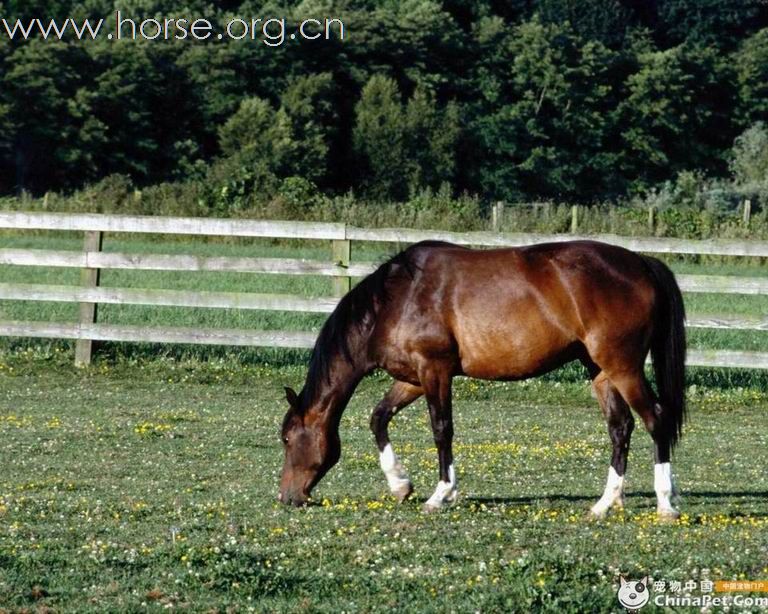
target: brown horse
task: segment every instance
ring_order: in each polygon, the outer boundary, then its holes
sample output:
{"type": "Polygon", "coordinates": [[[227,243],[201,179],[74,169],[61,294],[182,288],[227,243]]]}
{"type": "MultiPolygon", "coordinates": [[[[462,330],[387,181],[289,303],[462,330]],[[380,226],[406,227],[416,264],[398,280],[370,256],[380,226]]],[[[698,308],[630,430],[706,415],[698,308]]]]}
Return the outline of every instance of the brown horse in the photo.
{"type": "Polygon", "coordinates": [[[279,497],[284,503],[305,504],[313,487],[340,458],[339,420],[360,379],[377,368],[386,370],[396,381],[374,411],[370,422],[380,453],[380,462],[392,493],[403,501],[413,489],[390,444],[387,427],[394,414],[424,394],[426,398],[439,460],[439,483],[424,508],[433,511],[455,500],[457,489],[452,450],[453,429],[451,396],[452,378],[460,375],[491,380],[520,380],[543,374],[575,359],[586,365],[614,447],[604,495],[590,510],[600,518],[614,505],[623,506],[623,485],[630,439],[634,424],[630,406],[639,415],[655,444],[655,488],[660,516],[675,517],[679,514],[670,501],[674,491],[669,452],[680,437],[684,418],[685,342],[683,298],[671,270],[659,260],[599,242],[577,241],[510,249],[474,250],[439,242],[418,243],[396,255],[363,280],[342,299],[321,330],[312,353],[306,382],[300,394],[285,388],[290,407],[284,419],[281,437],[286,450],[279,497]],[[644,375],[644,361],[651,350],[658,393],[654,392],[644,375]]]}

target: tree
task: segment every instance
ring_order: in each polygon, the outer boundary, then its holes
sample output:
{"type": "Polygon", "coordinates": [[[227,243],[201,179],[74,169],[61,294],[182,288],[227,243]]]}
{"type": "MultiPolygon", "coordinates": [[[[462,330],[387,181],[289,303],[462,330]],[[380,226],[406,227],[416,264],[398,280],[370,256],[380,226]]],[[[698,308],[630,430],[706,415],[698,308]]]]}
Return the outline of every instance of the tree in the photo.
{"type": "Polygon", "coordinates": [[[730,167],[736,181],[740,185],[761,184],[768,184],[768,126],[762,122],[758,122],[746,130],[735,139],[730,167]]]}
{"type": "Polygon", "coordinates": [[[0,194],[6,193],[12,190],[14,184],[15,178],[12,172],[13,164],[13,147],[16,137],[10,111],[10,105],[4,103],[0,103],[0,194]]]}
{"type": "Polygon", "coordinates": [[[227,158],[235,156],[244,164],[262,165],[276,177],[300,176],[310,181],[316,181],[322,178],[326,171],[328,147],[328,133],[334,117],[333,108],[325,97],[330,85],[330,76],[326,74],[301,77],[282,94],[283,105],[277,110],[266,100],[254,97],[244,100],[237,111],[222,127],[219,132],[220,149],[227,158]]]}
{"type": "Polygon", "coordinates": [[[273,140],[269,137],[274,137],[275,111],[268,101],[256,97],[243,100],[237,111],[219,130],[219,141],[221,150],[225,156],[231,156],[239,153],[254,152],[258,157],[273,159],[272,149],[284,139],[273,140]]]}
{"type": "Polygon", "coordinates": [[[644,189],[673,177],[681,171],[697,168],[721,174],[725,171],[724,153],[734,136],[729,113],[733,106],[727,78],[721,76],[719,69],[725,70],[714,52],[682,46],[668,50],[643,52],[638,56],[639,68],[626,80],[627,91],[616,113],[618,125],[625,127],[622,133],[623,148],[621,162],[622,171],[632,180],[634,189],[644,189]]]}
{"type": "Polygon", "coordinates": [[[73,122],[69,102],[77,91],[77,75],[73,67],[84,64],[82,51],[60,42],[33,40],[14,49],[5,59],[5,70],[2,79],[2,88],[8,101],[4,114],[6,124],[12,124],[15,176],[14,185],[20,190],[41,191],[49,188],[76,185],[80,178],[68,163],[71,158],[65,129],[73,122]]]}
{"type": "Polygon", "coordinates": [[[427,187],[437,189],[444,184],[455,186],[456,158],[456,149],[460,134],[459,113],[458,105],[452,102],[442,109],[437,107],[433,95],[423,88],[417,88],[405,108],[405,138],[408,155],[408,183],[411,193],[427,187]]]}
{"type": "Polygon", "coordinates": [[[546,25],[535,19],[509,31],[491,19],[477,33],[481,46],[490,50],[487,59],[479,64],[473,76],[473,90],[482,93],[479,102],[474,105],[471,132],[474,137],[473,157],[476,161],[474,180],[478,189],[489,196],[513,199],[536,197],[585,199],[611,191],[615,158],[612,152],[610,111],[618,99],[614,87],[617,57],[600,43],[583,41],[565,26],[546,25]]]}
{"type": "Polygon", "coordinates": [[[758,2],[733,2],[729,0],[657,0],[657,8],[659,20],[658,31],[658,38],[666,46],[674,46],[687,42],[703,46],[716,46],[731,49],[742,40],[761,28],[768,26],[768,7],[758,2]]]}
{"type": "Polygon", "coordinates": [[[622,45],[628,29],[638,21],[630,8],[625,3],[618,0],[535,0],[533,8],[534,12],[538,15],[543,23],[556,25],[568,23],[579,36],[585,40],[599,41],[607,46],[618,47],[622,45]]]}
{"type": "Polygon", "coordinates": [[[332,78],[328,72],[300,77],[292,82],[281,96],[282,107],[290,123],[291,135],[291,146],[286,158],[285,163],[290,174],[302,177],[312,182],[324,182],[328,171],[328,158],[330,143],[333,139],[337,118],[331,97],[332,87],[332,78]]]}
{"type": "Polygon", "coordinates": [[[409,93],[417,84],[450,96],[454,85],[454,69],[463,63],[465,55],[464,44],[466,37],[439,1],[431,0],[406,0],[399,2],[376,3],[375,10],[355,12],[349,15],[348,29],[355,34],[343,45],[341,58],[336,56],[335,63],[341,61],[343,70],[358,87],[362,87],[376,74],[389,74],[397,83],[401,91],[409,93]]]}
{"type": "Polygon", "coordinates": [[[741,127],[746,127],[760,120],[768,121],[768,27],[757,33],[745,41],[733,58],[733,64],[736,68],[738,93],[737,113],[741,127]]]}
{"type": "Polygon", "coordinates": [[[402,175],[407,162],[405,135],[406,127],[403,115],[399,89],[394,80],[382,75],[374,75],[363,89],[361,97],[355,109],[354,148],[365,166],[362,177],[362,185],[367,192],[377,198],[404,198],[407,194],[407,186],[402,175]]]}
{"type": "Polygon", "coordinates": [[[18,19],[27,20],[35,18],[46,19],[54,18],[63,20],[70,16],[69,12],[72,3],[66,0],[7,0],[3,16],[12,20],[18,19]]]}
{"type": "Polygon", "coordinates": [[[177,164],[179,155],[176,144],[191,139],[196,102],[195,91],[184,72],[176,62],[178,51],[172,44],[144,42],[125,41],[114,44],[89,45],[97,75],[87,95],[88,113],[105,127],[108,133],[108,140],[98,152],[100,174],[125,174],[140,182],[159,181],[169,176],[177,164]]]}
{"type": "MultiPolygon", "coordinates": [[[[14,145],[16,141],[15,127],[12,116],[12,110],[13,100],[9,97],[7,88],[1,86],[0,91],[0,195],[10,192],[15,184],[15,174],[13,168],[14,145]]],[[[9,50],[8,40],[0,37],[0,66],[4,66],[9,50]]],[[[0,3],[0,12],[2,12],[2,3],[0,3]]]]}
{"type": "Polygon", "coordinates": [[[254,97],[242,101],[237,111],[219,130],[219,144],[224,156],[213,164],[204,183],[207,193],[208,204],[215,209],[225,213],[250,206],[256,193],[268,200],[275,192],[285,165],[286,154],[291,148],[291,134],[289,120],[283,110],[276,111],[268,101],[254,97]]]}
{"type": "Polygon", "coordinates": [[[457,104],[449,103],[445,108],[438,108],[433,95],[419,87],[405,105],[401,102],[400,90],[393,80],[377,74],[366,84],[356,108],[356,121],[354,135],[355,149],[365,165],[363,185],[369,194],[376,198],[404,199],[410,194],[427,187],[436,189],[444,183],[453,185],[456,163],[456,150],[459,134],[459,116],[457,104]]]}
{"type": "Polygon", "coordinates": [[[110,161],[116,151],[110,149],[110,127],[95,115],[93,107],[98,95],[91,89],[87,87],[80,87],[68,104],[71,120],[69,124],[62,127],[68,145],[62,157],[68,166],[78,169],[78,179],[84,183],[98,180],[109,174],[105,171],[111,166],[110,161]]]}
{"type": "Polygon", "coordinates": [[[246,66],[247,62],[238,62],[238,50],[233,44],[211,45],[199,45],[191,44],[184,46],[177,61],[178,65],[188,77],[191,85],[189,91],[194,92],[197,99],[197,110],[198,138],[202,143],[204,151],[209,155],[216,153],[217,129],[236,112],[241,101],[249,96],[255,95],[242,70],[238,70],[238,66],[246,66]]]}

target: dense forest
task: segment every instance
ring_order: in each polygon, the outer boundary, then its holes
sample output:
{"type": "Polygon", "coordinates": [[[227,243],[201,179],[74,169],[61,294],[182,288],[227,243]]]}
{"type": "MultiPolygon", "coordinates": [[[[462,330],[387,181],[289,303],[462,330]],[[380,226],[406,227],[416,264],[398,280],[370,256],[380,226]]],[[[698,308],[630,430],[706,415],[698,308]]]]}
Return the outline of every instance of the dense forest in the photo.
{"type": "Polygon", "coordinates": [[[288,41],[277,48],[255,41],[12,41],[0,31],[0,194],[67,192],[117,177],[135,187],[164,183],[203,185],[211,208],[233,209],[282,193],[352,194],[370,200],[403,200],[423,189],[473,194],[489,199],[549,199],[586,203],[637,195],[680,177],[764,179],[768,113],[768,2],[755,0],[317,0],[284,3],[127,0],[116,5],[106,0],[44,0],[0,2],[0,16],[8,19],[105,17],[118,8],[137,17],[203,16],[218,24],[235,17],[284,16],[290,25],[308,17],[343,19],[345,39],[288,41]]]}

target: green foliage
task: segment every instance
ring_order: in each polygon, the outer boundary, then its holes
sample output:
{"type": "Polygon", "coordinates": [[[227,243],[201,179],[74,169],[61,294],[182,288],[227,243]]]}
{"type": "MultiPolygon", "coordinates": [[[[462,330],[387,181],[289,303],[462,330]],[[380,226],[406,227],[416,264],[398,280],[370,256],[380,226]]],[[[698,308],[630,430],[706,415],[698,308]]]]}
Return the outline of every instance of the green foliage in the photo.
{"type": "Polygon", "coordinates": [[[337,116],[330,97],[332,86],[332,77],[328,72],[296,78],[294,82],[290,83],[281,96],[282,110],[287,117],[290,130],[289,144],[291,149],[286,153],[285,172],[295,176],[301,176],[311,182],[326,180],[329,149],[337,116]]]}
{"type": "Polygon", "coordinates": [[[596,40],[610,46],[617,46],[622,43],[629,27],[634,23],[633,12],[627,3],[613,0],[535,0],[534,4],[536,13],[545,23],[558,24],[569,23],[578,34],[585,40],[596,40]]]}
{"type": "Polygon", "coordinates": [[[385,199],[404,199],[408,194],[424,188],[436,188],[445,183],[451,183],[456,167],[455,151],[459,135],[459,117],[457,105],[450,103],[442,109],[437,107],[433,95],[419,87],[405,105],[401,101],[401,94],[395,81],[382,75],[374,75],[363,90],[361,99],[356,108],[356,119],[354,135],[355,151],[365,165],[363,184],[371,197],[385,199]]]}
{"type": "Polygon", "coordinates": [[[475,112],[476,118],[472,130],[476,143],[478,182],[484,193],[513,200],[523,198],[531,192],[544,197],[587,196],[611,189],[609,169],[616,163],[610,145],[610,110],[615,104],[615,95],[610,80],[618,58],[598,42],[584,42],[566,26],[546,25],[534,20],[507,31],[499,23],[491,20],[477,33],[489,55],[475,75],[476,88],[483,97],[475,112]]]}
{"type": "MultiPolygon", "coordinates": [[[[719,0],[662,0],[653,3],[595,0],[489,0],[325,1],[258,7],[249,1],[219,3],[136,0],[120,5],[124,14],[137,18],[205,15],[221,28],[229,19],[270,12],[286,15],[288,26],[308,17],[337,17],[345,21],[345,40],[287,42],[274,48],[257,41],[68,41],[0,40],[0,194],[75,190],[114,174],[125,175],[142,188],[168,181],[189,183],[188,193],[219,194],[200,201],[213,213],[269,204],[286,178],[303,177],[328,198],[351,191],[378,199],[404,199],[427,188],[513,200],[550,199],[591,202],[637,194],[673,180],[680,172],[699,170],[714,180],[727,178],[727,153],[739,132],[768,117],[768,4],[719,0]],[[269,106],[270,126],[252,127],[243,106],[254,98],[269,106]]],[[[105,17],[115,10],[109,0],[36,0],[30,3],[6,2],[1,12],[10,18],[105,17]]]]}
{"type": "Polygon", "coordinates": [[[658,0],[657,5],[660,32],[672,45],[687,41],[702,45],[721,45],[729,48],[760,28],[766,26],[766,7],[759,1],[733,2],[726,0],[658,0]]]}
{"type": "Polygon", "coordinates": [[[82,52],[61,43],[33,41],[14,49],[4,58],[5,68],[1,78],[6,100],[10,102],[10,108],[6,107],[6,121],[12,124],[13,143],[16,171],[16,179],[19,185],[35,189],[44,187],[52,174],[55,180],[67,185],[69,173],[75,170],[70,165],[73,158],[71,144],[62,128],[70,127],[74,122],[73,113],[69,103],[78,90],[77,75],[73,66],[82,52]]]}
{"type": "Polygon", "coordinates": [[[130,200],[137,200],[133,184],[131,179],[128,175],[114,174],[106,177],[90,187],[87,193],[88,200],[94,204],[90,208],[100,211],[108,211],[112,209],[121,210],[130,210],[130,200]]]}
{"type": "Polygon", "coordinates": [[[626,175],[635,177],[632,186],[634,190],[645,189],[683,170],[696,168],[722,172],[724,144],[722,140],[733,137],[733,129],[724,110],[723,102],[730,97],[726,88],[718,85],[717,72],[721,68],[712,52],[691,49],[682,46],[662,51],[652,50],[638,55],[639,69],[627,79],[628,94],[619,106],[617,113],[619,120],[626,128],[622,133],[623,144],[621,162],[626,175]]]}
{"type": "Polygon", "coordinates": [[[404,110],[405,116],[405,139],[407,144],[408,156],[405,166],[410,192],[425,188],[437,188],[443,185],[453,185],[456,168],[456,149],[460,133],[459,112],[458,106],[452,102],[443,108],[437,108],[433,95],[423,88],[417,88],[413,96],[407,103],[404,110]]]}
{"type": "Polygon", "coordinates": [[[757,183],[768,183],[768,126],[762,122],[758,122],[743,133],[734,141],[733,156],[731,163],[731,169],[737,182],[745,184],[757,183]]]}
{"type": "Polygon", "coordinates": [[[403,173],[406,161],[405,125],[399,91],[395,81],[384,76],[377,75],[372,77],[363,89],[360,100],[355,108],[356,116],[354,132],[354,149],[366,165],[367,177],[364,184],[368,193],[375,197],[404,197],[406,188],[403,173]]]}
{"type": "Polygon", "coordinates": [[[448,184],[444,184],[441,188],[435,191],[430,188],[426,188],[414,193],[408,200],[396,206],[396,213],[399,223],[413,227],[436,228],[467,229],[478,227],[477,220],[482,218],[482,207],[478,198],[463,195],[458,198],[453,198],[448,184]]]}
{"type": "Polygon", "coordinates": [[[2,103],[2,93],[0,93],[0,136],[0,173],[0,193],[8,192],[14,184],[14,179],[12,170],[13,166],[14,143],[16,139],[15,132],[10,112],[10,105],[2,103]]]}
{"type": "Polygon", "coordinates": [[[242,101],[237,111],[222,127],[219,132],[219,140],[220,148],[225,156],[232,156],[240,154],[258,159],[270,160],[275,158],[276,151],[288,138],[285,121],[282,125],[277,125],[275,111],[268,101],[258,98],[251,98],[242,101]]]}
{"type": "MultiPolygon", "coordinates": [[[[219,145],[224,157],[214,165],[208,179],[220,187],[212,199],[215,210],[243,209],[257,199],[272,198],[281,179],[292,178],[309,186],[324,178],[330,138],[329,129],[334,117],[333,109],[326,98],[330,83],[330,75],[322,74],[301,78],[291,85],[282,96],[282,106],[276,110],[265,99],[253,98],[243,100],[237,112],[219,129],[219,145]]],[[[289,188],[289,193],[296,190],[289,188]]]]}
{"type": "Polygon", "coordinates": [[[303,177],[290,176],[283,180],[278,189],[278,197],[283,200],[286,209],[297,212],[319,206],[323,204],[324,200],[315,184],[303,177]]]}
{"type": "Polygon", "coordinates": [[[734,177],[734,188],[738,193],[741,200],[750,199],[755,210],[761,209],[765,216],[768,212],[768,126],[762,122],[757,122],[736,138],[731,154],[730,167],[734,177]]]}
{"type": "Polygon", "coordinates": [[[745,127],[759,120],[768,121],[768,28],[765,28],[744,42],[739,51],[735,54],[734,61],[737,74],[737,83],[739,95],[738,114],[743,126],[745,127]]]}

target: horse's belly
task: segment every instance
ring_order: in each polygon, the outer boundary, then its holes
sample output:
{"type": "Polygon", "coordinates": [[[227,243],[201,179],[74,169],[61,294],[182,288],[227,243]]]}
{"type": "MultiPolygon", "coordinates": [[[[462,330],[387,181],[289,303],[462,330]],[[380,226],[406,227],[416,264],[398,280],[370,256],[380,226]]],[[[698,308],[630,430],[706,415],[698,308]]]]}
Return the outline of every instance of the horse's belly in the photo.
{"type": "Polygon", "coordinates": [[[503,323],[482,323],[464,327],[456,336],[462,370],[467,376],[483,379],[522,379],[548,370],[560,364],[575,340],[557,328],[540,321],[530,321],[525,324],[507,328],[503,323]]]}

